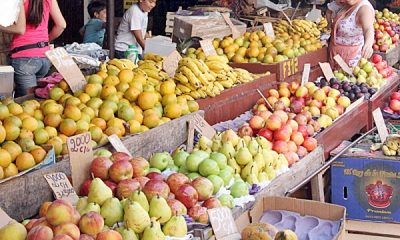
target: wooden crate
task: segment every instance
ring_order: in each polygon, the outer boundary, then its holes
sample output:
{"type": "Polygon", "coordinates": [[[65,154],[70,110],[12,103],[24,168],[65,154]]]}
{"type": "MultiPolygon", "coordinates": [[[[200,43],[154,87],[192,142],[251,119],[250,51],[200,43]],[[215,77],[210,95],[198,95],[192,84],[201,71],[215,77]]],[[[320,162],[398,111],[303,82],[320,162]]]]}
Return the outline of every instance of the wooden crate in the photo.
{"type": "Polygon", "coordinates": [[[386,60],[389,66],[394,66],[398,61],[399,63],[400,57],[400,45],[398,45],[398,46],[392,49],[388,52],[387,53],[375,52],[375,54],[378,54],[382,56],[383,60],[386,60]]]}
{"type": "Polygon", "coordinates": [[[224,91],[219,95],[215,97],[211,98],[201,99],[197,101],[199,103],[200,109],[205,111],[205,118],[207,122],[211,125],[221,122],[233,119],[252,108],[256,101],[261,97],[256,90],[259,89],[263,92],[268,89],[276,86],[276,77],[275,73],[270,75],[266,76],[248,83],[240,85],[230,89],[224,91]]]}
{"type": "Polygon", "coordinates": [[[171,35],[173,31],[174,25],[174,21],[176,14],[175,12],[167,12],[166,18],[166,22],[165,33],[169,35],[171,35]]]}
{"type": "MultiPolygon", "coordinates": [[[[173,42],[179,42],[194,36],[197,36],[205,39],[222,38],[231,34],[232,33],[231,29],[227,24],[223,17],[217,17],[203,16],[199,17],[181,16],[176,16],[174,20],[174,25],[173,34],[172,38],[173,42]]],[[[240,33],[242,34],[246,32],[246,24],[243,23],[235,19],[230,19],[240,33]]]]}
{"type": "Polygon", "coordinates": [[[400,239],[400,224],[389,223],[367,222],[350,220],[346,220],[346,240],[389,240],[400,239]]]}
{"type": "Polygon", "coordinates": [[[253,73],[262,73],[268,71],[276,74],[277,80],[279,82],[286,81],[287,78],[297,73],[302,72],[304,68],[304,64],[309,63],[313,67],[319,65],[319,62],[328,62],[328,47],[324,47],[316,51],[305,54],[296,58],[290,59],[286,61],[273,64],[251,63],[235,63],[229,64],[233,67],[243,68],[253,73]]]}

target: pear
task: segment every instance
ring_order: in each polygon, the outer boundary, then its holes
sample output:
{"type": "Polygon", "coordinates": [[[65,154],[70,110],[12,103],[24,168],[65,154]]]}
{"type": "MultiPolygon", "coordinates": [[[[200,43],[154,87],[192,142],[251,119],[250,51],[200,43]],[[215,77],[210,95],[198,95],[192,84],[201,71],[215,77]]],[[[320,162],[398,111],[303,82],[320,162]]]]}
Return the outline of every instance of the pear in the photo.
{"type": "Polygon", "coordinates": [[[187,233],[187,225],[185,220],[183,216],[173,216],[163,227],[162,229],[164,234],[168,236],[177,237],[185,237],[187,233]]]}
{"type": "Polygon", "coordinates": [[[91,183],[89,188],[88,201],[89,203],[93,202],[98,204],[101,206],[108,198],[112,198],[113,197],[112,190],[99,178],[95,178],[91,183]]]}
{"type": "Polygon", "coordinates": [[[213,138],[212,143],[211,150],[215,152],[216,152],[221,148],[222,144],[220,140],[214,139],[213,138]]]}
{"type": "Polygon", "coordinates": [[[259,173],[258,177],[258,181],[261,183],[266,182],[270,180],[268,174],[266,172],[262,172],[260,173],[259,173]]]}
{"type": "Polygon", "coordinates": [[[259,152],[255,155],[253,160],[255,161],[253,162],[256,162],[258,167],[258,171],[261,172],[263,171],[265,167],[265,163],[261,148],[260,146],[259,148],[259,152]]]}
{"type": "Polygon", "coordinates": [[[251,136],[246,136],[248,135],[242,137],[242,139],[244,139],[246,145],[248,145],[252,138],[251,136]]]}
{"type": "Polygon", "coordinates": [[[265,174],[267,175],[269,181],[273,180],[276,176],[276,171],[273,167],[272,164],[270,165],[268,165],[265,170],[265,174]]]}
{"type": "Polygon", "coordinates": [[[3,240],[25,240],[27,236],[27,231],[24,225],[21,224],[13,220],[14,221],[12,221],[6,225],[0,228],[0,239],[3,240]]]}
{"type": "Polygon", "coordinates": [[[266,139],[266,138],[259,136],[258,136],[255,138],[257,142],[261,147],[262,149],[271,150],[272,145],[273,144],[266,139]]]}
{"type": "Polygon", "coordinates": [[[279,161],[281,166],[281,168],[288,168],[289,166],[289,164],[286,158],[283,154],[279,154],[277,161],[279,161]]]}
{"type": "Polygon", "coordinates": [[[236,151],[231,142],[226,142],[224,143],[223,143],[221,147],[218,151],[219,152],[223,154],[228,158],[231,156],[235,156],[236,151]]]}
{"type": "Polygon", "coordinates": [[[129,198],[130,200],[138,202],[143,208],[144,210],[148,212],[149,210],[149,204],[147,199],[144,193],[139,189],[138,190],[133,192],[131,196],[129,198]]]}
{"type": "Polygon", "coordinates": [[[241,138],[235,148],[236,152],[237,151],[241,148],[247,146],[247,145],[244,139],[242,138],[241,138]]]}
{"type": "Polygon", "coordinates": [[[203,135],[202,135],[199,140],[198,143],[200,147],[200,149],[205,150],[210,149],[212,147],[212,143],[214,143],[210,139],[203,135]]]}
{"type": "Polygon", "coordinates": [[[252,155],[247,147],[241,147],[236,154],[235,159],[238,164],[243,166],[249,163],[253,160],[253,156],[252,155]]]}
{"type": "Polygon", "coordinates": [[[265,164],[266,166],[273,163],[277,158],[278,160],[278,155],[279,155],[278,153],[272,150],[269,150],[263,149],[262,152],[264,158],[265,164]]]}
{"type": "Polygon", "coordinates": [[[143,209],[139,203],[133,201],[124,208],[124,221],[126,226],[131,229],[136,233],[142,233],[145,229],[145,228],[150,226],[151,221],[150,220],[149,214],[143,209]]]}
{"type": "Polygon", "coordinates": [[[249,163],[242,169],[241,174],[241,178],[243,179],[247,179],[248,175],[250,174],[253,169],[254,173],[258,173],[259,172],[258,167],[256,163],[257,162],[251,162],[249,163]]]}
{"type": "Polygon", "coordinates": [[[231,129],[224,131],[221,136],[221,140],[223,143],[230,142],[231,142],[234,147],[238,144],[240,138],[236,133],[236,132],[231,129]]]}
{"type": "Polygon", "coordinates": [[[164,224],[165,223],[171,218],[172,213],[171,209],[168,204],[166,200],[162,197],[160,197],[157,193],[157,196],[152,198],[150,202],[149,211],[149,213],[150,217],[158,219],[160,223],[164,224]]]}
{"type": "Polygon", "coordinates": [[[88,197],[83,197],[79,198],[79,199],[76,205],[76,208],[79,213],[85,209],[88,204],[88,197]]]}
{"type": "Polygon", "coordinates": [[[234,170],[234,172],[239,173],[241,172],[241,168],[240,167],[237,163],[236,160],[232,157],[228,157],[228,166],[232,167],[234,170]]]}
{"type": "Polygon", "coordinates": [[[154,219],[152,219],[151,222],[150,226],[146,227],[141,238],[139,239],[144,240],[164,240],[165,238],[165,236],[161,229],[160,223],[154,219]]]}
{"type": "Polygon", "coordinates": [[[254,166],[252,166],[250,172],[251,173],[247,176],[246,181],[248,183],[251,185],[253,184],[257,184],[259,183],[258,176],[258,172],[254,171],[254,166]]]}
{"type": "Polygon", "coordinates": [[[252,139],[247,146],[247,147],[249,151],[252,155],[253,157],[258,153],[259,149],[259,145],[255,138],[252,138],[252,139]]]}
{"type": "Polygon", "coordinates": [[[133,201],[128,198],[126,198],[120,201],[120,202],[123,209],[125,209],[126,206],[132,202],[133,201]]]}
{"type": "Polygon", "coordinates": [[[115,230],[121,234],[123,240],[137,240],[139,239],[135,232],[133,230],[122,227],[119,227],[115,230]]]}
{"type": "Polygon", "coordinates": [[[100,215],[104,218],[104,224],[110,227],[111,227],[118,222],[122,221],[123,219],[123,210],[122,206],[120,202],[117,198],[110,198],[105,201],[101,207],[100,215]]]}
{"type": "Polygon", "coordinates": [[[89,203],[80,211],[78,211],[80,215],[83,215],[89,212],[95,212],[100,213],[101,211],[101,206],[96,203],[91,202],[93,203],[89,203]]]}

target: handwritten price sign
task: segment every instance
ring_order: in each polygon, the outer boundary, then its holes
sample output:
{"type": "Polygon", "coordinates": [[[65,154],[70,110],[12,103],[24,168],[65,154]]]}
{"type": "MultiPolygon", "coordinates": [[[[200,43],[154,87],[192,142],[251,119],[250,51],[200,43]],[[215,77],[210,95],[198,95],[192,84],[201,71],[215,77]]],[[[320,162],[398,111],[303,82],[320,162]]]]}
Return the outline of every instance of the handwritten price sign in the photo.
{"type": "Polygon", "coordinates": [[[197,136],[200,137],[203,135],[210,139],[216,134],[216,132],[200,115],[196,114],[195,114],[191,120],[192,120],[193,126],[196,131],[201,135],[197,136]]]}
{"type": "Polygon", "coordinates": [[[226,207],[220,207],[218,208],[208,209],[208,212],[211,224],[212,227],[217,240],[223,239],[224,240],[237,240],[241,239],[241,235],[239,233],[236,225],[233,218],[232,213],[230,209],[226,207]]]}
{"type": "Polygon", "coordinates": [[[67,177],[64,173],[60,172],[56,172],[58,173],[53,173],[44,175],[44,177],[48,183],[52,190],[56,199],[63,199],[69,202],[74,206],[77,202],[79,198],[73,188],[67,177]]]}
{"type": "Polygon", "coordinates": [[[77,137],[74,137],[68,138],[69,148],[69,152],[80,153],[84,153],[82,154],[88,153],[92,151],[92,148],[90,144],[91,142],[91,137],[90,133],[85,133],[83,134],[77,135],[77,137]]]}

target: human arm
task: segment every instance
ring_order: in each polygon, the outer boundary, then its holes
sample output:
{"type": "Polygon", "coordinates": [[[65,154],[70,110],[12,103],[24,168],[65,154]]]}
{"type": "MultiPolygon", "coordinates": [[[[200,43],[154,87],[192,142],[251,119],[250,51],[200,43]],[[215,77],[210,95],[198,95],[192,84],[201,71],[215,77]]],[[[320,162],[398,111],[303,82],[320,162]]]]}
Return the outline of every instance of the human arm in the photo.
{"type": "Polygon", "coordinates": [[[0,25],[0,31],[6,32],[8,33],[21,34],[21,35],[25,33],[26,27],[26,18],[24,8],[24,2],[25,1],[21,0],[20,9],[17,21],[12,25],[7,27],[4,27],[0,25]]]}
{"type": "Polygon", "coordinates": [[[133,6],[130,18],[129,26],[132,34],[135,38],[137,42],[141,47],[144,51],[145,45],[145,39],[144,41],[145,35],[144,37],[143,30],[148,26],[142,26],[143,23],[146,22],[147,15],[144,15],[140,8],[138,7],[133,6]]]}
{"type": "Polygon", "coordinates": [[[329,8],[326,12],[326,17],[328,25],[328,29],[331,29],[332,25],[332,17],[333,13],[329,8]]]}
{"type": "Polygon", "coordinates": [[[66,27],[66,22],[62,14],[58,4],[57,1],[58,0],[52,0],[52,3],[50,11],[50,16],[51,16],[54,23],[54,25],[50,33],[49,34],[49,41],[53,41],[55,39],[60,36],[66,27]]]}
{"type": "Polygon", "coordinates": [[[136,39],[136,40],[143,50],[144,48],[145,50],[145,43],[144,39],[142,35],[142,30],[140,29],[138,30],[133,30],[131,31],[134,36],[136,39]]]}
{"type": "Polygon", "coordinates": [[[364,38],[364,45],[362,49],[362,57],[367,58],[367,59],[371,57],[373,53],[373,48],[372,48],[374,40],[374,30],[373,26],[374,20],[374,14],[372,10],[368,6],[365,6],[361,7],[357,14],[358,24],[362,26],[364,38]]]}

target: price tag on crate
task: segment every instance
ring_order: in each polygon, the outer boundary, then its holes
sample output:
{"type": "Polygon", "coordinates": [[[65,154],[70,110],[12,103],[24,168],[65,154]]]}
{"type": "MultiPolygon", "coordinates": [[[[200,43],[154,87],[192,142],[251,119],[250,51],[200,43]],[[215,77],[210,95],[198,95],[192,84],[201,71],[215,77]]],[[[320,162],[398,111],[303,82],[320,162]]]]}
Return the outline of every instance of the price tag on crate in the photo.
{"type": "Polygon", "coordinates": [[[377,128],[380,139],[383,144],[385,142],[388,135],[388,133],[386,125],[380,108],[377,108],[372,112],[375,124],[377,128]]]}
{"type": "Polygon", "coordinates": [[[241,236],[238,230],[233,217],[232,212],[229,208],[225,207],[220,207],[218,208],[208,209],[208,213],[211,225],[213,229],[213,231],[217,240],[237,240],[241,239],[241,236]]]}
{"type": "Polygon", "coordinates": [[[340,55],[336,55],[334,58],[334,59],[338,64],[345,72],[351,76],[353,76],[353,74],[352,70],[343,59],[340,55]]]}
{"type": "Polygon", "coordinates": [[[79,192],[80,187],[85,180],[89,178],[89,173],[90,165],[93,159],[93,152],[91,142],[91,136],[89,132],[88,132],[67,138],[67,146],[70,158],[71,173],[72,177],[72,182],[74,186],[75,191],[79,192]]]}
{"type": "Polygon", "coordinates": [[[236,27],[232,22],[229,16],[229,14],[222,14],[222,16],[231,29],[232,34],[232,38],[235,39],[239,37],[240,37],[240,33],[237,29],[236,27]]]}
{"type": "Polygon", "coordinates": [[[273,27],[271,22],[267,22],[269,23],[265,23],[263,24],[264,30],[266,35],[272,37],[270,38],[275,39],[275,36],[273,27]]]}
{"type": "Polygon", "coordinates": [[[13,220],[1,207],[0,210],[0,228],[4,227],[5,226],[11,221],[13,220]]]}
{"type": "Polygon", "coordinates": [[[309,80],[310,71],[311,67],[310,64],[304,64],[303,74],[302,75],[301,86],[304,86],[309,80]]]}
{"type": "Polygon", "coordinates": [[[77,65],[72,58],[66,51],[63,47],[59,47],[48,51],[45,54],[66,81],[73,92],[80,90],[82,90],[87,83],[84,76],[77,65]]]}
{"type": "Polygon", "coordinates": [[[207,56],[216,56],[217,54],[217,53],[212,43],[212,40],[210,39],[204,39],[206,40],[202,40],[199,42],[202,49],[206,57],[207,56]]]}
{"type": "Polygon", "coordinates": [[[65,200],[69,202],[73,205],[77,205],[76,204],[79,199],[79,198],[71,184],[68,179],[65,173],[60,172],[56,172],[56,173],[45,174],[44,177],[51,188],[56,199],[61,199],[65,200]]]}
{"type": "Polygon", "coordinates": [[[213,127],[212,127],[206,122],[204,118],[197,114],[194,114],[191,120],[194,128],[202,137],[203,135],[210,139],[216,134],[216,132],[213,127]]]}
{"type": "Polygon", "coordinates": [[[323,63],[319,63],[321,69],[326,79],[329,80],[332,78],[334,78],[334,75],[331,67],[329,63],[325,62],[323,63]]]}
{"type": "Polygon", "coordinates": [[[171,77],[173,77],[175,74],[177,67],[178,69],[178,64],[179,62],[182,58],[178,51],[175,50],[170,54],[167,56],[163,62],[163,70],[171,77]]]}
{"type": "Polygon", "coordinates": [[[112,135],[107,138],[116,151],[121,152],[127,153],[129,156],[133,156],[131,154],[126,147],[122,142],[119,137],[115,134],[112,135]]]}

